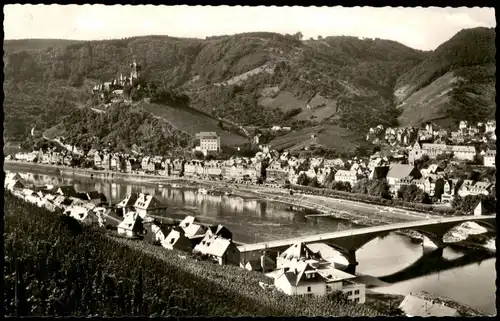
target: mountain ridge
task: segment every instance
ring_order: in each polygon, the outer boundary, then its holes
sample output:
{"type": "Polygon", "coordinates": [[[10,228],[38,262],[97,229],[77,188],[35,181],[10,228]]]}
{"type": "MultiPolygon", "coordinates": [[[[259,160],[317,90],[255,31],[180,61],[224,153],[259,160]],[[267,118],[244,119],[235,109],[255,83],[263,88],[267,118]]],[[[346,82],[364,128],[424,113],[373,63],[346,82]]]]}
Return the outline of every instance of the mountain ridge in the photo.
{"type": "MultiPolygon", "coordinates": [[[[491,34],[476,28],[462,31],[432,52],[416,50],[391,40],[365,39],[344,36],[305,40],[298,35],[284,35],[267,32],[260,32],[192,39],[158,36],[133,37],[124,39],[79,42],[57,47],[26,51],[6,52],[4,90],[9,98],[6,105],[6,137],[22,137],[34,125],[49,128],[58,123],[58,118],[43,124],[41,114],[65,109],[54,105],[53,101],[86,101],[91,88],[97,83],[115,78],[120,72],[127,73],[126,62],[136,59],[143,65],[143,77],[164,89],[177,91],[188,97],[183,107],[201,111],[217,119],[224,119],[240,125],[268,128],[274,125],[291,126],[298,129],[322,125],[337,126],[349,132],[345,137],[362,137],[368,128],[378,125],[393,126],[426,122],[428,117],[418,118],[408,111],[421,108],[408,109],[409,98],[444,75],[441,60],[452,59],[439,53],[461,52],[464,57],[472,50],[459,50],[461,41],[470,43],[470,35],[480,34],[486,53],[491,45],[491,34]],[[42,108],[40,101],[47,102],[42,108]]],[[[449,93],[456,97],[466,95],[454,86],[449,93]]],[[[462,68],[471,68],[462,64],[447,68],[455,72],[462,68]]],[[[460,84],[462,91],[467,92],[470,81],[460,84]]],[[[451,106],[440,116],[450,118],[451,106]]],[[[484,63],[475,56],[471,61],[480,65],[484,63]]],[[[68,103],[66,114],[71,111],[68,103]]]]}

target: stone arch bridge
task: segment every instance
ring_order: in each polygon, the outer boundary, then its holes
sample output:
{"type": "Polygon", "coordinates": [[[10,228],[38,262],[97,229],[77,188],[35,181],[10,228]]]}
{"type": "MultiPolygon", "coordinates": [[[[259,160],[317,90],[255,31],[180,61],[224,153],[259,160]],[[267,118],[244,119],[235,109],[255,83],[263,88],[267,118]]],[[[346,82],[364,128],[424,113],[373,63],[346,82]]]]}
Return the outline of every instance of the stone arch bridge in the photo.
{"type": "Polygon", "coordinates": [[[398,230],[413,230],[427,237],[439,248],[444,248],[448,245],[443,240],[443,236],[451,229],[465,222],[474,222],[490,231],[496,231],[496,216],[461,216],[456,217],[422,220],[375,226],[354,229],[321,234],[309,236],[303,236],[290,239],[272,241],[249,244],[242,245],[238,247],[242,256],[252,253],[267,251],[283,251],[293,244],[300,242],[307,244],[321,242],[330,246],[342,253],[349,262],[348,270],[353,270],[357,264],[355,252],[364,245],[374,239],[398,230]]]}

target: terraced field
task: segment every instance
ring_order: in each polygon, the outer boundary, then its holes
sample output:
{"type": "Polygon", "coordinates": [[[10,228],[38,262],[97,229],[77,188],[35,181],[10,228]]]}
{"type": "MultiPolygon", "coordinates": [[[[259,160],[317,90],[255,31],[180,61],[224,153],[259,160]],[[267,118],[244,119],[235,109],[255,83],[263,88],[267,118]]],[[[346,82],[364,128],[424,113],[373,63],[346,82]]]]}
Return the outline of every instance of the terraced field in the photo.
{"type": "Polygon", "coordinates": [[[142,108],[156,116],[164,119],[179,129],[184,131],[193,136],[202,131],[216,131],[221,137],[221,145],[232,146],[237,145],[241,145],[248,142],[247,138],[239,134],[222,130],[218,125],[219,121],[201,112],[188,108],[176,108],[164,105],[143,102],[136,107],[138,108],[142,108]]]}
{"type": "Polygon", "coordinates": [[[270,142],[271,147],[278,150],[284,149],[295,150],[302,150],[305,148],[309,148],[312,146],[322,146],[329,149],[334,149],[342,153],[342,152],[347,153],[352,152],[363,142],[363,138],[355,135],[340,127],[333,125],[322,125],[318,126],[305,128],[279,137],[270,142]]]}

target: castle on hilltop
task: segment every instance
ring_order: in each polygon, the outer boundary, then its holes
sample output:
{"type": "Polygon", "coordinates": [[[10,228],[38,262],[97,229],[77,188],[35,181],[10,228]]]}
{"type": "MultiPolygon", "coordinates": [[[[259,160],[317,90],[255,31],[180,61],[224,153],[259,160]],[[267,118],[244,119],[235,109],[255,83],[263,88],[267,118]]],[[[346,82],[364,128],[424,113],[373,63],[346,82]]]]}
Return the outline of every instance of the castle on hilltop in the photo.
{"type": "Polygon", "coordinates": [[[129,77],[123,75],[122,73],[114,79],[94,86],[92,92],[94,93],[115,91],[118,90],[123,90],[124,85],[130,85],[134,87],[136,83],[140,76],[141,66],[137,63],[135,58],[133,62],[134,63],[130,64],[131,69],[129,77]]]}

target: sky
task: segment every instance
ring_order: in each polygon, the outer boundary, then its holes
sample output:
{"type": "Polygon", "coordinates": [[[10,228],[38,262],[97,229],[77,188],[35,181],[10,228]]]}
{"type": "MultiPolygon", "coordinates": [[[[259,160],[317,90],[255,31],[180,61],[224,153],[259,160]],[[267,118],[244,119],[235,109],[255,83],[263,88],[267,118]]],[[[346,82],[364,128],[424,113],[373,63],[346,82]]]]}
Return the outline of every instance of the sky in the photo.
{"type": "Polygon", "coordinates": [[[426,50],[433,50],[462,29],[478,27],[496,27],[494,8],[465,7],[455,8],[420,8],[385,7],[381,8],[359,7],[348,8],[338,7],[296,7],[188,6],[147,6],[61,5],[16,5],[4,5],[4,27],[5,39],[48,38],[86,40],[112,39],[146,35],[167,35],[175,37],[203,38],[216,35],[227,35],[244,32],[263,31],[294,34],[299,31],[304,35],[304,39],[341,35],[369,38],[379,38],[397,41],[415,49],[426,50]]]}

